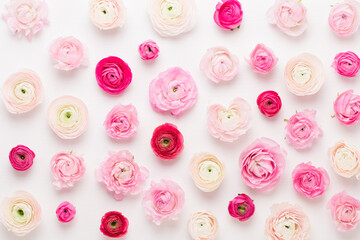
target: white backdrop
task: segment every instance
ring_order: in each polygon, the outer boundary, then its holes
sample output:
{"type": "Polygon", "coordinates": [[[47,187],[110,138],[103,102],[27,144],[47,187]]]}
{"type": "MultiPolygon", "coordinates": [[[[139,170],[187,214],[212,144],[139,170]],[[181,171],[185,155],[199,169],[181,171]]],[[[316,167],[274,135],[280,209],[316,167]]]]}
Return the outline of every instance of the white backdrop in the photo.
{"type": "MultiPolygon", "coordinates": [[[[244,19],[240,29],[233,31],[223,31],[213,22],[213,14],[217,0],[197,0],[198,21],[196,27],[190,32],[177,38],[168,39],[159,37],[153,30],[146,13],[146,0],[136,1],[124,0],[128,11],[128,16],[124,28],[108,31],[101,31],[92,24],[88,15],[87,0],[48,0],[50,25],[46,27],[30,41],[12,36],[4,21],[0,21],[0,85],[12,73],[23,68],[34,69],[41,77],[45,92],[44,102],[31,112],[21,115],[11,115],[0,103],[0,183],[0,200],[18,190],[27,190],[37,198],[43,210],[43,219],[38,228],[24,238],[29,240],[62,239],[104,239],[99,229],[101,216],[109,210],[121,211],[130,221],[129,231],[125,239],[131,240],[140,239],[189,239],[186,225],[189,214],[198,210],[210,210],[217,216],[220,227],[217,239],[264,239],[265,220],[269,214],[271,204],[287,201],[301,205],[309,217],[312,225],[311,239],[360,239],[360,226],[352,232],[342,233],[335,230],[330,213],[325,207],[331,196],[345,189],[351,195],[360,199],[360,183],[354,179],[345,179],[336,175],[331,169],[326,152],[336,141],[344,139],[360,147],[359,135],[360,129],[359,125],[345,127],[331,117],[333,113],[332,106],[338,92],[353,88],[360,94],[360,79],[343,79],[330,66],[337,52],[351,50],[360,55],[360,31],[350,38],[338,38],[331,30],[327,22],[328,13],[337,0],[302,0],[308,11],[308,28],[304,34],[297,38],[288,37],[267,22],[265,14],[274,1],[266,0],[243,0],[244,19]],[[135,156],[136,162],[150,169],[150,180],[158,180],[165,177],[170,177],[182,186],[186,195],[185,206],[177,222],[165,222],[160,226],[155,226],[146,216],[141,205],[141,196],[127,197],[122,201],[115,201],[102,185],[96,182],[94,172],[99,163],[106,158],[108,150],[129,149],[135,156]],[[276,189],[269,193],[259,193],[250,189],[243,184],[238,165],[238,157],[244,148],[259,137],[268,137],[277,141],[288,153],[286,168],[276,189]],[[199,96],[196,105],[182,116],[177,118],[166,114],[162,115],[153,111],[148,100],[148,84],[160,72],[172,66],[178,66],[191,72],[198,86],[199,96]],[[206,108],[213,103],[227,104],[235,97],[245,98],[252,106],[253,127],[247,134],[234,143],[223,143],[210,136],[206,128],[206,108]],[[81,98],[87,105],[89,112],[88,129],[79,139],[67,141],[59,139],[47,125],[47,109],[51,100],[66,94],[81,98]],[[288,59],[304,52],[314,53],[323,61],[326,71],[326,81],[319,93],[308,97],[298,97],[289,93],[283,79],[283,69],[288,59]],[[304,109],[314,109],[318,111],[317,120],[324,132],[309,151],[296,151],[285,142],[284,118],[304,109]],[[220,85],[213,84],[199,71],[199,61],[207,49],[218,45],[227,47],[240,58],[240,73],[234,81],[220,85]],[[87,168],[84,178],[70,190],[58,191],[52,185],[49,174],[49,162],[54,153],[70,149],[84,155],[87,168]],[[225,163],[227,170],[225,178],[219,189],[211,193],[204,193],[195,187],[188,171],[188,164],[193,155],[201,151],[213,152],[225,163]],[[118,56],[127,61],[133,72],[133,81],[127,90],[119,96],[109,96],[99,88],[95,80],[94,69],[99,60],[110,55],[118,56]],[[69,72],[63,72],[55,69],[48,53],[49,44],[59,36],[77,36],[89,49],[90,63],[88,67],[69,72]],[[297,194],[292,187],[291,172],[298,163],[312,161],[314,165],[324,167],[330,175],[331,183],[324,195],[317,199],[310,200],[297,194]],[[113,141],[106,134],[102,124],[108,111],[115,105],[120,103],[136,105],[140,123],[136,136],[129,141],[113,141]],[[171,163],[165,163],[155,157],[151,150],[150,141],[154,127],[166,122],[175,123],[183,133],[185,140],[185,149],[178,159],[171,163]],[[280,61],[273,72],[266,76],[255,74],[244,60],[257,43],[263,43],[273,49],[280,61]],[[242,223],[230,217],[227,211],[228,201],[243,191],[253,198],[256,206],[255,214],[248,222],[242,223]],[[8,161],[9,149],[19,144],[28,145],[37,155],[32,169],[23,173],[14,171],[8,161]],[[263,90],[277,90],[283,101],[283,107],[279,115],[272,119],[264,117],[257,109],[256,98],[263,90]],[[147,63],[141,60],[137,51],[138,44],[148,39],[154,39],[160,47],[160,57],[153,63],[147,63]],[[57,205],[63,201],[72,202],[77,208],[77,214],[73,222],[66,224],[58,222],[55,212],[57,205]]],[[[0,225],[0,240],[12,240],[17,238],[0,225]]],[[[0,6],[3,13],[6,0],[2,0],[0,6]]]]}

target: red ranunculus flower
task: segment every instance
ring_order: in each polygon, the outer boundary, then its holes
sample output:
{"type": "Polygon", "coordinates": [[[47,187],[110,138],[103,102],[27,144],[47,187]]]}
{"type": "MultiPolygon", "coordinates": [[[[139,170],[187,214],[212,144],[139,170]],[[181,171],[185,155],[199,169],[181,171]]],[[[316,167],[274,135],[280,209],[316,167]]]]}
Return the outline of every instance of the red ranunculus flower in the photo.
{"type": "Polygon", "coordinates": [[[229,213],[232,217],[236,218],[240,221],[245,221],[249,219],[254,213],[255,209],[255,204],[254,206],[253,201],[248,195],[244,194],[239,194],[239,195],[235,197],[232,201],[229,202],[228,209],[229,213]]]}
{"type": "Polygon", "coordinates": [[[127,218],[126,217],[122,215],[122,213],[115,211],[111,211],[109,212],[108,212],[102,217],[100,229],[103,234],[108,237],[117,238],[124,236],[127,232],[129,223],[127,218]]]}

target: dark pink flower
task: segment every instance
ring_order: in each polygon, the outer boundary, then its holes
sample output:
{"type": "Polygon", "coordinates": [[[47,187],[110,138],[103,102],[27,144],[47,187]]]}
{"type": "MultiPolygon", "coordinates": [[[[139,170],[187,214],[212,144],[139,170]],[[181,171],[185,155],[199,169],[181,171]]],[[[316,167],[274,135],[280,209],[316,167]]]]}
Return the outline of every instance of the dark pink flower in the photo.
{"type": "Polygon", "coordinates": [[[239,195],[235,197],[232,201],[229,202],[228,209],[229,214],[233,217],[238,219],[240,221],[246,221],[253,215],[255,210],[255,206],[253,203],[253,201],[248,195],[244,194],[239,194],[239,195]]]}
{"type": "Polygon", "coordinates": [[[64,223],[72,221],[74,219],[76,212],[76,211],[75,207],[70,203],[66,201],[62,203],[58,206],[58,207],[56,211],[57,216],[59,221],[64,223]]]}
{"type": "Polygon", "coordinates": [[[152,60],[157,58],[159,53],[159,48],[155,41],[149,40],[148,40],[139,45],[139,46],[138,50],[142,60],[152,60]]]}
{"type": "Polygon", "coordinates": [[[115,211],[111,211],[109,212],[108,212],[102,217],[100,229],[103,234],[108,237],[114,238],[118,238],[123,236],[127,233],[128,229],[129,223],[128,219],[119,212],[115,211]]]}
{"type": "Polygon", "coordinates": [[[214,20],[216,24],[220,27],[224,29],[229,29],[231,30],[239,27],[241,23],[243,18],[243,14],[242,7],[239,1],[237,0],[222,0],[222,4],[220,1],[216,6],[216,9],[214,15],[214,20]]]}
{"type": "Polygon", "coordinates": [[[341,52],[336,55],[332,64],[332,67],[341,75],[347,77],[354,77],[356,76],[360,69],[360,58],[353,52],[350,51],[346,52],[341,52]]]}
{"type": "Polygon", "coordinates": [[[273,91],[265,91],[258,96],[257,100],[257,104],[260,111],[260,112],[266,116],[271,117],[275,116],[280,110],[282,106],[282,102],[280,97],[277,92],[273,91]]]}
{"type": "Polygon", "coordinates": [[[35,154],[32,150],[27,147],[23,145],[19,145],[13,148],[12,148],[9,154],[9,159],[12,166],[15,170],[20,171],[24,171],[28,169],[32,166],[33,162],[34,157],[35,159],[35,154]]]}

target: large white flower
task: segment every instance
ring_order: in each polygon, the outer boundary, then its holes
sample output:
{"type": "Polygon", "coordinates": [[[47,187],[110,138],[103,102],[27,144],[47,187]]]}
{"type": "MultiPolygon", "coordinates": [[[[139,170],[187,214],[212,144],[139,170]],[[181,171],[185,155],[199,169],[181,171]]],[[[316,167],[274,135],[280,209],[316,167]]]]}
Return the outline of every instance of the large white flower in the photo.
{"type": "Polygon", "coordinates": [[[218,222],[215,216],[211,213],[207,211],[200,211],[192,214],[188,222],[188,230],[191,236],[194,240],[211,240],[215,239],[216,236],[218,231],[218,222]]]}
{"type": "Polygon", "coordinates": [[[105,30],[123,26],[126,16],[126,12],[127,12],[122,0],[90,0],[89,5],[89,11],[90,17],[93,23],[99,28],[105,30]]]}

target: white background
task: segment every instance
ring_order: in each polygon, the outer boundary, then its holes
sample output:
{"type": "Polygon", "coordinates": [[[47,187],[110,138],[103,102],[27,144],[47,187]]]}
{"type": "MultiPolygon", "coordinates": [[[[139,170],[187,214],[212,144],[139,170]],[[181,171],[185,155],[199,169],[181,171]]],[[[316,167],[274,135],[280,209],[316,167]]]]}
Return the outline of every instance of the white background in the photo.
{"type": "MultiPolygon", "coordinates": [[[[360,78],[347,79],[340,76],[330,67],[336,52],[352,50],[360,55],[360,32],[348,38],[337,37],[331,30],[327,21],[330,5],[338,2],[333,0],[302,0],[308,11],[308,28],[304,34],[296,38],[286,36],[275,27],[268,24],[265,13],[274,1],[262,0],[243,0],[244,19],[240,29],[233,31],[224,31],[213,22],[213,14],[217,0],[197,0],[198,21],[196,27],[190,32],[177,38],[166,39],[158,36],[153,30],[147,16],[145,0],[137,1],[125,0],[128,14],[124,28],[108,31],[100,31],[89,20],[87,0],[48,0],[50,24],[30,41],[12,36],[4,21],[0,21],[0,85],[11,74],[23,68],[31,68],[40,75],[44,86],[45,96],[44,102],[31,112],[21,115],[11,115],[0,103],[0,200],[18,190],[26,190],[33,194],[42,206],[43,219],[38,228],[24,238],[29,240],[62,239],[104,239],[99,229],[100,220],[104,213],[111,210],[121,211],[130,221],[129,231],[125,239],[189,239],[186,222],[190,213],[199,210],[211,210],[217,217],[220,225],[218,239],[264,239],[265,222],[272,204],[286,201],[301,205],[309,217],[312,225],[311,239],[359,239],[360,227],[348,233],[341,233],[335,230],[330,211],[325,208],[327,201],[336,193],[344,190],[360,200],[359,182],[354,179],[345,179],[335,174],[330,166],[327,155],[328,148],[337,141],[344,139],[360,147],[359,125],[345,127],[331,117],[333,103],[338,93],[350,89],[360,93],[360,78]],[[165,177],[170,177],[182,186],[186,194],[185,206],[177,222],[164,222],[160,227],[153,224],[145,214],[141,205],[142,196],[127,197],[122,201],[115,201],[102,185],[96,182],[94,172],[99,163],[105,160],[108,151],[128,149],[135,155],[135,162],[146,167],[151,171],[146,189],[151,180],[157,181],[165,177]],[[243,184],[238,165],[238,157],[244,148],[259,137],[269,137],[278,142],[288,153],[286,168],[276,189],[269,193],[261,193],[251,190],[243,184]],[[191,72],[198,86],[199,96],[196,105],[182,116],[177,118],[166,114],[162,115],[153,111],[148,100],[148,84],[157,74],[172,66],[178,66],[191,72]],[[247,100],[252,107],[253,127],[247,134],[234,143],[224,143],[210,136],[206,128],[206,112],[209,105],[215,103],[226,105],[235,97],[241,97],[247,100]],[[89,112],[88,130],[76,140],[65,141],[58,138],[49,128],[47,122],[47,108],[52,100],[66,94],[81,98],[87,105],[89,112]],[[322,89],[314,96],[298,97],[287,91],[283,76],[283,69],[288,59],[304,52],[311,52],[324,62],[326,79],[322,89]],[[284,141],[284,119],[303,109],[317,109],[317,120],[324,133],[309,151],[296,151],[284,141]],[[213,84],[199,71],[199,61],[207,49],[217,45],[227,47],[240,58],[240,73],[234,81],[220,85],[213,84]],[[202,151],[208,151],[217,155],[226,164],[227,172],[221,187],[213,193],[205,193],[196,188],[188,172],[188,164],[193,155],[202,151]],[[85,156],[87,170],[83,179],[71,190],[57,191],[52,185],[49,174],[49,162],[54,153],[72,150],[85,156]],[[118,56],[127,61],[133,72],[133,81],[127,90],[119,96],[109,96],[99,88],[95,80],[94,69],[99,60],[110,55],[118,56]],[[90,63],[88,67],[69,72],[60,71],[54,68],[48,53],[49,44],[59,36],[77,36],[89,49],[90,63]],[[298,163],[312,161],[314,165],[324,167],[330,175],[331,183],[324,195],[314,200],[310,200],[296,193],[292,188],[291,172],[298,163]],[[115,142],[107,136],[102,124],[108,112],[115,104],[135,104],[138,110],[140,124],[136,136],[129,141],[115,142]],[[175,123],[184,135],[185,141],[184,151],[176,161],[166,164],[154,156],[149,143],[154,127],[166,122],[175,123]],[[263,76],[253,72],[244,60],[257,43],[263,43],[272,48],[279,59],[278,65],[271,74],[263,76]],[[242,223],[230,217],[227,211],[228,201],[243,191],[252,197],[256,206],[255,215],[247,222],[242,223]],[[37,154],[34,164],[28,172],[15,172],[7,159],[10,149],[19,144],[27,145],[37,154]],[[270,89],[278,91],[283,101],[283,108],[275,118],[270,119],[261,115],[257,108],[256,99],[261,92],[270,89]],[[156,40],[161,50],[159,57],[154,63],[147,63],[141,60],[137,51],[138,44],[148,39],[156,40]],[[66,224],[59,223],[54,212],[61,201],[71,201],[77,208],[77,214],[73,222],[66,224]]],[[[12,240],[17,238],[0,225],[0,240],[12,240]]],[[[2,0],[0,6],[2,13],[6,1],[2,0]]]]}

